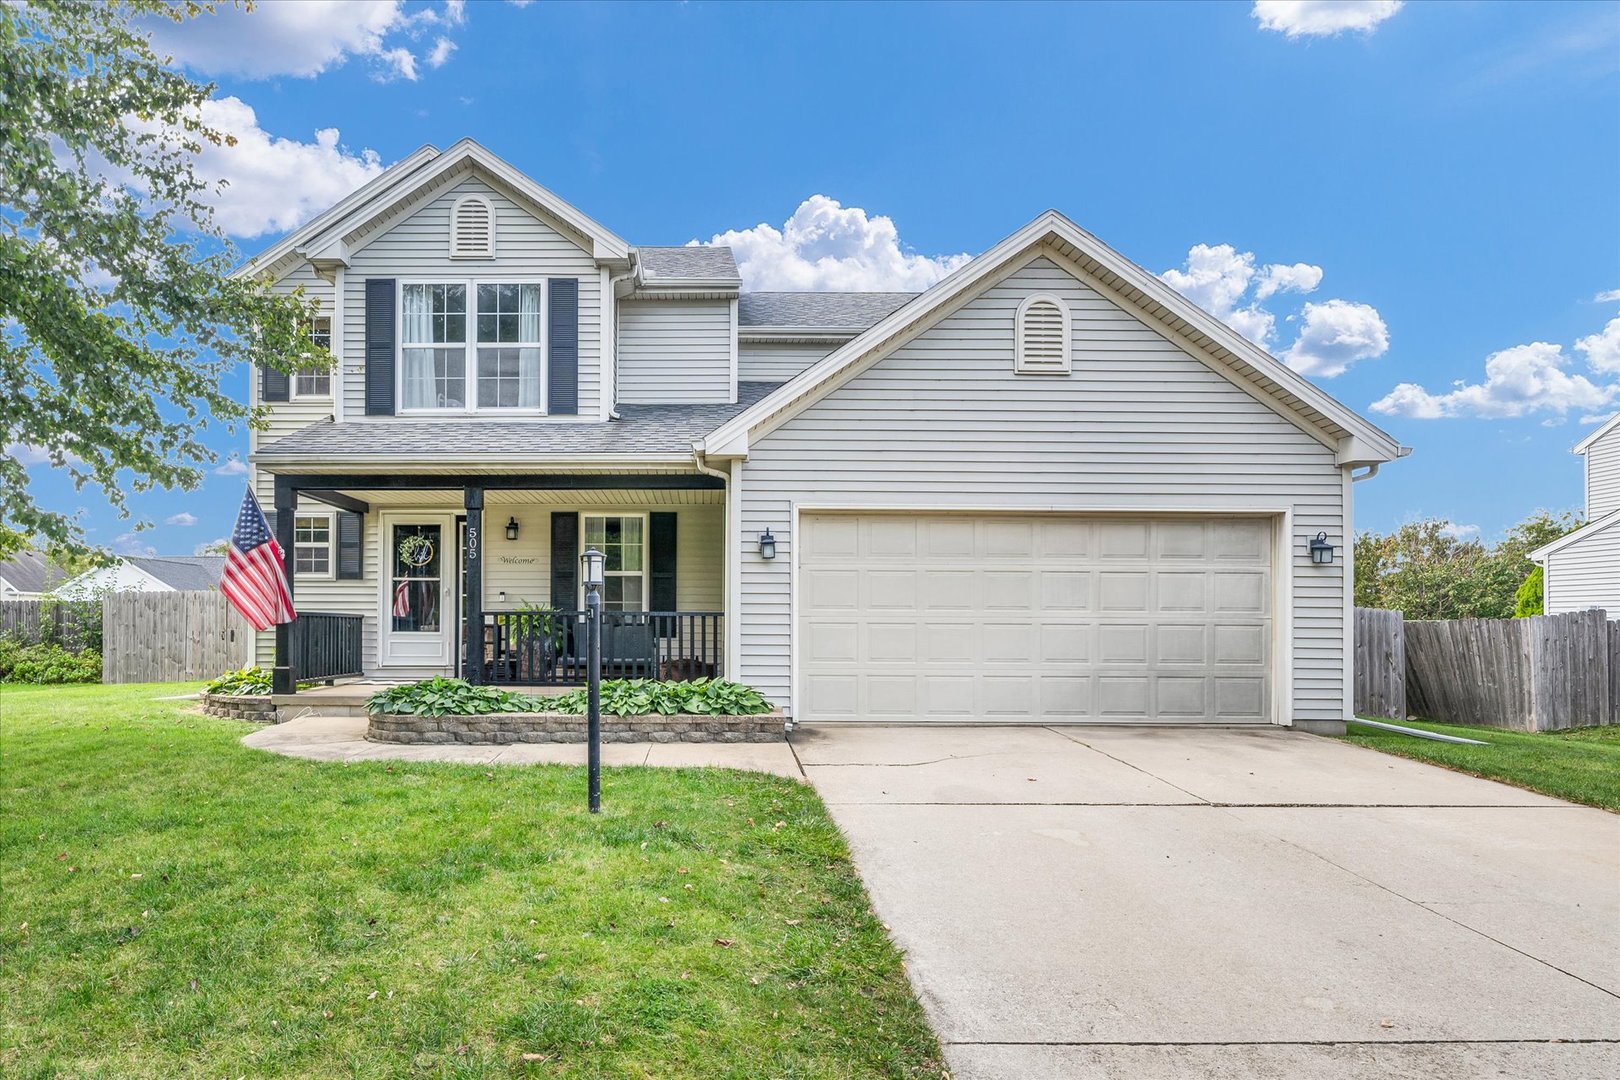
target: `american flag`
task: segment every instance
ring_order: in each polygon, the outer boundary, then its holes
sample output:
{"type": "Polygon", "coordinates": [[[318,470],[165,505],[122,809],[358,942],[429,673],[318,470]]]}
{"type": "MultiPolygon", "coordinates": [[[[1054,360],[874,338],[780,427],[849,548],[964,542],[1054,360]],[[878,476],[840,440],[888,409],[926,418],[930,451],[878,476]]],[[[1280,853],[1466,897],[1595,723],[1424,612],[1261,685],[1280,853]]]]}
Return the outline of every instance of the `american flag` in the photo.
{"type": "Polygon", "coordinates": [[[256,630],[264,630],[278,624],[290,622],[296,617],[286,577],[283,552],[273,535],[257,500],[250,487],[245,494],[222,572],[220,589],[231,603],[256,630]]]}
{"type": "Polygon", "coordinates": [[[392,615],[399,618],[408,618],[411,612],[408,581],[400,581],[395,590],[392,615]]]}

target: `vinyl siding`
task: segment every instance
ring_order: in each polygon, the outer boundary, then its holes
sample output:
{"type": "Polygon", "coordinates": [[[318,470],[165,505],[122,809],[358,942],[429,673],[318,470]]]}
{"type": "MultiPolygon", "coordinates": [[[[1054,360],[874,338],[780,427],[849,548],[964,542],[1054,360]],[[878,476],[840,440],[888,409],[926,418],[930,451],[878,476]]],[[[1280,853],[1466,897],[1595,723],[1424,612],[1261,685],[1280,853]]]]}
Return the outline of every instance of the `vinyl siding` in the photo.
{"type": "Polygon", "coordinates": [[[720,403],[732,401],[731,360],[734,337],[732,300],[638,300],[621,302],[618,309],[618,401],[626,403],[720,403]]]}
{"type": "Polygon", "coordinates": [[[1595,520],[1620,508],[1620,427],[1616,427],[1586,449],[1585,453],[1586,497],[1586,517],[1588,521],[1595,520]]]}
{"type": "MultiPolygon", "coordinates": [[[[313,423],[324,420],[333,414],[334,398],[329,396],[317,398],[294,398],[286,403],[272,403],[267,406],[267,426],[262,430],[249,430],[249,456],[280,438],[313,423]]],[[[333,311],[333,287],[314,275],[313,269],[306,264],[275,283],[273,292],[289,294],[302,287],[306,295],[319,300],[324,314],[330,316],[333,311]]],[[[271,492],[269,476],[254,470],[255,490],[268,509],[271,492]]],[[[262,385],[260,372],[256,369],[251,380],[249,401],[254,405],[262,404],[260,394],[262,385]]],[[[334,371],[333,387],[336,394],[338,382],[334,371]]]]}
{"type": "Polygon", "coordinates": [[[1292,562],[1293,718],[1341,721],[1345,714],[1345,565],[1312,566],[1305,545],[1320,530],[1348,551],[1344,477],[1333,451],[1051,261],[1041,257],[1009,276],[754,444],[742,470],[741,677],[789,708],[794,505],[1148,512],[1167,509],[1233,512],[1264,505],[1292,508],[1292,531],[1280,556],[1292,562]],[[1058,293],[1072,306],[1073,375],[1021,376],[1013,374],[1013,322],[1018,303],[1036,291],[1058,293]],[[752,541],[767,526],[778,539],[776,560],[762,561],[752,541]]]}
{"type": "Polygon", "coordinates": [[[1545,563],[1544,608],[1549,615],[1598,608],[1603,608],[1611,619],[1620,619],[1620,523],[1613,524],[1546,557],[1545,563]]]}
{"type": "Polygon", "coordinates": [[[839,345],[831,343],[743,342],[739,344],[739,380],[753,382],[785,382],[834,351],[839,345]]]}
{"type": "Polygon", "coordinates": [[[364,418],[364,281],[370,277],[458,280],[499,280],[503,274],[528,277],[573,277],[579,279],[579,415],[594,418],[601,407],[601,275],[590,254],[561,232],[536,217],[476,177],[463,175],[459,181],[447,185],[412,213],[391,224],[353,256],[345,276],[344,391],[346,420],[364,418]],[[496,218],[495,259],[449,259],[450,208],[459,196],[470,193],[484,194],[491,202],[496,218]]]}

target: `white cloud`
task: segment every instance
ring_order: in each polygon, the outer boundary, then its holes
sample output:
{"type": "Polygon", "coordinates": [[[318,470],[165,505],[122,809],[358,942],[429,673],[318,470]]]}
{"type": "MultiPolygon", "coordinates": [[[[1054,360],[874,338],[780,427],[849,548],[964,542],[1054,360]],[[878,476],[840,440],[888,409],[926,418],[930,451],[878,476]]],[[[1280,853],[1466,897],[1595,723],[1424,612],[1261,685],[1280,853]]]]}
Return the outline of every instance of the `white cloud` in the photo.
{"type": "Polygon", "coordinates": [[[28,443],[14,441],[4,445],[4,454],[15,459],[24,469],[43,464],[54,464],[53,458],[57,452],[61,454],[64,466],[79,463],[81,459],[75,454],[67,450],[54,451],[49,447],[28,443]]]}
{"type": "Polygon", "coordinates": [[[1447,522],[1438,529],[1441,535],[1464,541],[1478,538],[1481,533],[1481,527],[1476,524],[1462,524],[1447,522]]]}
{"type": "Polygon", "coordinates": [[[733,248],[745,289],[798,291],[813,290],[924,290],[970,259],[966,254],[927,257],[903,250],[894,221],[885,215],[869,216],[863,208],[845,207],[835,200],[818,193],[803,201],[780,230],[764,222],[746,230],[733,230],[715,235],[709,243],[733,248]]]}
{"type": "Polygon", "coordinates": [[[1320,284],[1324,273],[1320,267],[1302,263],[1290,265],[1270,264],[1263,268],[1257,277],[1256,298],[1262,301],[1279,292],[1295,292],[1306,293],[1313,292],[1320,284]]]}
{"type": "Polygon", "coordinates": [[[172,56],[177,63],[203,74],[265,79],[281,76],[312,77],[339,66],[351,57],[363,57],[371,63],[374,78],[383,81],[418,79],[417,57],[411,46],[428,28],[461,26],[466,20],[465,0],[450,0],[440,9],[426,8],[408,13],[402,0],[258,0],[252,11],[220,4],[215,11],[176,23],[159,17],[142,24],[151,32],[155,51],[172,56]]]}
{"type": "Polygon", "coordinates": [[[1306,302],[1299,317],[1302,321],[1298,339],[1280,356],[1292,369],[1302,374],[1329,377],[1337,376],[1358,361],[1380,356],[1389,349],[1389,336],[1387,327],[1377,310],[1363,303],[1333,299],[1319,304],[1306,302]]]}
{"type": "Polygon", "coordinates": [[[431,68],[438,68],[447,62],[458,46],[453,41],[446,37],[441,36],[435,42],[431,50],[426,57],[426,63],[431,68]]]}
{"type": "Polygon", "coordinates": [[[234,453],[226,461],[213,470],[216,475],[225,476],[239,476],[246,475],[249,471],[249,466],[234,453]]]}
{"type": "Polygon", "coordinates": [[[1434,394],[1415,383],[1402,383],[1370,407],[1376,412],[1422,419],[1462,416],[1513,418],[1540,412],[1563,415],[1574,409],[1591,412],[1620,399],[1620,384],[1598,385],[1581,375],[1565,371],[1569,362],[1560,345],[1538,342],[1508,348],[1492,354],[1486,359],[1484,383],[1456,382],[1452,391],[1434,394]]]}
{"type": "Polygon", "coordinates": [[[155,548],[143,542],[139,534],[135,532],[127,532],[115,537],[112,546],[113,553],[120,555],[153,556],[158,553],[155,548]]]}
{"type": "Polygon", "coordinates": [[[1251,13],[1263,29],[1284,33],[1290,38],[1306,36],[1331,36],[1348,31],[1371,33],[1379,24],[1395,15],[1403,5],[1402,0],[1255,0],[1251,13]]]}
{"type": "Polygon", "coordinates": [[[198,520],[195,516],[188,512],[182,512],[169,516],[165,522],[166,525],[188,527],[196,525],[198,520]]]}
{"type": "Polygon", "coordinates": [[[1620,316],[1609,321],[1601,332],[1577,339],[1573,347],[1584,354],[1588,364],[1593,371],[1600,374],[1620,374],[1620,316]]]}
{"type": "Polygon", "coordinates": [[[1620,301],[1620,289],[1611,289],[1598,292],[1593,298],[1593,302],[1600,303],[1604,303],[1620,301]]]}

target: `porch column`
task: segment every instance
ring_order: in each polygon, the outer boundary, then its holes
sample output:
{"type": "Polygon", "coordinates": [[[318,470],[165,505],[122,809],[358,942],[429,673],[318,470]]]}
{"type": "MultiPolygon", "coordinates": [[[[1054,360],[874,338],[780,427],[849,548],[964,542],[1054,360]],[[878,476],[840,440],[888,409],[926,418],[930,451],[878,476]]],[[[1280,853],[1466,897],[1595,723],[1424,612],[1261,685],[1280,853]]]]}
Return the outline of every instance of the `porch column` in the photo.
{"type": "MultiPolygon", "coordinates": [[[[294,518],[297,500],[297,491],[289,478],[277,476],[274,480],[273,504],[274,510],[273,530],[275,538],[283,553],[286,566],[286,584],[289,598],[293,599],[295,576],[292,572],[294,553],[294,518]]],[[[292,667],[291,648],[292,623],[282,623],[275,626],[274,668],[272,674],[272,691],[276,694],[296,694],[297,674],[292,667]]]]}
{"type": "Polygon", "coordinates": [[[464,552],[464,578],[466,595],[464,621],[466,629],[463,644],[462,678],[471,683],[482,683],[484,679],[484,637],[482,595],[482,517],[484,502],[484,489],[480,487],[465,487],[464,494],[466,525],[464,552]]]}

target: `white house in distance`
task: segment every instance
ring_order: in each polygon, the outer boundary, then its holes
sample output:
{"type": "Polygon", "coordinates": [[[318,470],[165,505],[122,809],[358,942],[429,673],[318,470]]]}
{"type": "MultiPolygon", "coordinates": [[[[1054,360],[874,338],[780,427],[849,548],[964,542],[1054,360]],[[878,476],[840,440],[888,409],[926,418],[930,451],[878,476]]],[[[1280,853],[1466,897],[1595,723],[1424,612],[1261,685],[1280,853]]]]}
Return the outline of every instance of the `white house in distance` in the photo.
{"type": "Polygon", "coordinates": [[[1544,568],[1544,612],[1554,614],[1598,608],[1605,609],[1610,619],[1620,620],[1620,413],[1615,414],[1572,449],[1584,459],[1586,524],[1581,528],[1530,553],[1530,558],[1544,568]]]}
{"type": "Polygon", "coordinates": [[[335,370],[261,371],[251,391],[269,421],[250,435],[254,483],[291,558],[298,621],[258,637],[258,660],[290,691],[298,656],[353,655],[335,669],[394,679],[458,673],[475,682],[566,683],[579,679],[580,552],[593,545],[608,554],[604,638],[609,672],[670,678],[715,673],[756,686],[797,723],[879,721],[928,727],[944,723],[1280,724],[1339,731],[1350,712],[1352,484],[1408,452],[1383,431],[1057,212],[1048,210],[923,293],[745,293],[729,248],[635,246],[471,140],[418,150],[237,270],[317,299],[335,370]]]}
{"type": "Polygon", "coordinates": [[[65,575],[60,568],[51,563],[45,553],[34,550],[24,550],[5,560],[0,560],[0,600],[28,600],[44,598],[65,575]]]}
{"type": "Polygon", "coordinates": [[[55,598],[71,600],[92,599],[110,592],[136,591],[143,592],[204,591],[217,589],[225,559],[218,556],[122,556],[113,564],[83,573],[57,587],[51,594],[55,598]]]}

